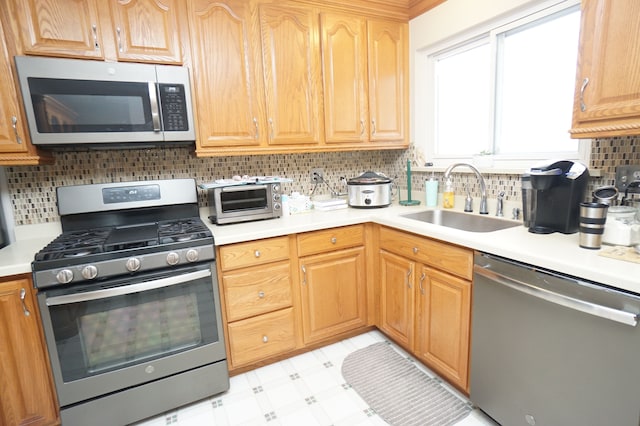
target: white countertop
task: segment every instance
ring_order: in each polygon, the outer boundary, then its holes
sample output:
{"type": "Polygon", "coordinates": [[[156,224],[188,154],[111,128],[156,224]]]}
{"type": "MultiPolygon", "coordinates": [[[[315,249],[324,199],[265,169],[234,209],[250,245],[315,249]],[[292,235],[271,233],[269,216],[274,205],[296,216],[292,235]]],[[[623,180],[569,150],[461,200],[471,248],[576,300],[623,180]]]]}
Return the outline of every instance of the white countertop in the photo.
{"type": "MultiPolygon", "coordinates": [[[[373,222],[508,258],[540,267],[640,294],[640,264],[598,256],[598,251],[579,248],[578,233],[567,235],[556,233],[548,235],[538,235],[530,233],[522,226],[486,233],[467,232],[405,218],[400,215],[428,209],[424,205],[414,206],[400,206],[396,204],[386,208],[372,209],[357,209],[351,208],[328,211],[316,211],[268,220],[221,226],[211,225],[208,219],[208,208],[201,208],[201,217],[211,227],[217,246],[239,242],[361,223],[373,222]]],[[[59,223],[26,226],[16,231],[18,241],[0,250],[0,276],[29,273],[34,254],[61,232],[59,223]]]]}

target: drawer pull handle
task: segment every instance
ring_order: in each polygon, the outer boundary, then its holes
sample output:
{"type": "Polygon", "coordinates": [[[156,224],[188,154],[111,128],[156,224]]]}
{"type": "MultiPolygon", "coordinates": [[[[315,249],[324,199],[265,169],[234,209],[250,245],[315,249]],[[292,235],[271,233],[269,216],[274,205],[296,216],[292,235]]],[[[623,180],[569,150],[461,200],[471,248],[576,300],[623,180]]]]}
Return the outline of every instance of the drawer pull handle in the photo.
{"type": "Polygon", "coordinates": [[[418,254],[419,250],[417,247],[414,247],[413,249],[413,253],[416,254],[418,254]]]}
{"type": "Polygon", "coordinates": [[[306,268],[303,264],[301,267],[301,269],[303,273],[303,277],[302,284],[305,285],[306,285],[306,268]]]}
{"type": "Polygon", "coordinates": [[[267,343],[268,341],[268,336],[264,335],[262,338],[263,343],[267,343]]]}
{"type": "Polygon", "coordinates": [[[332,244],[336,244],[337,243],[337,239],[336,237],[332,237],[330,241],[331,241],[332,244]]]}
{"type": "Polygon", "coordinates": [[[94,43],[94,49],[97,51],[101,50],[98,42],[97,27],[94,23],[92,26],[92,30],[94,43]]]}
{"type": "Polygon", "coordinates": [[[410,277],[412,273],[411,267],[407,272],[406,279],[407,286],[410,290],[412,288],[411,285],[410,281],[410,277]]]}
{"type": "Polygon", "coordinates": [[[426,276],[427,275],[423,272],[420,278],[419,285],[420,291],[423,296],[425,293],[423,285],[423,281],[425,280],[426,276]]]}
{"type": "Polygon", "coordinates": [[[27,307],[25,303],[26,291],[24,288],[21,288],[20,293],[20,297],[22,305],[24,315],[28,317],[29,315],[30,317],[30,312],[27,307]]]}
{"type": "Polygon", "coordinates": [[[254,255],[257,259],[258,258],[262,255],[261,254],[259,250],[255,250],[254,255]]]}
{"type": "Polygon", "coordinates": [[[258,297],[262,299],[263,298],[265,297],[265,293],[262,291],[261,290],[258,294],[258,297]]]}

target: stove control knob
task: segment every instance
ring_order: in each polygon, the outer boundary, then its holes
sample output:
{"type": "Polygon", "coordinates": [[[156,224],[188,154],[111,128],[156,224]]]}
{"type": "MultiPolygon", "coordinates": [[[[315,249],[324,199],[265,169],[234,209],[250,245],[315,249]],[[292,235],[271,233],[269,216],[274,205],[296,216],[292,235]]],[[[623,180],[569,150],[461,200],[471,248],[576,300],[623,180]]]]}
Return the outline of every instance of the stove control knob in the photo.
{"type": "Polygon", "coordinates": [[[98,273],[97,267],[93,265],[87,265],[82,269],[81,273],[83,278],[89,280],[93,279],[97,277],[98,273]]]}
{"type": "Polygon", "coordinates": [[[178,264],[180,260],[179,254],[175,252],[168,252],[166,260],[167,264],[172,265],[172,266],[178,264]]]}
{"type": "Polygon", "coordinates": [[[59,284],[66,284],[70,283],[73,279],[73,272],[68,269],[64,269],[59,271],[56,275],[56,278],[59,284]]]}
{"type": "Polygon", "coordinates": [[[134,257],[127,259],[125,266],[128,271],[133,272],[137,271],[140,269],[141,263],[139,259],[135,257],[134,257]]]}
{"type": "Polygon", "coordinates": [[[195,249],[189,249],[186,253],[186,259],[190,262],[196,262],[199,258],[199,254],[197,250],[195,249]]]}

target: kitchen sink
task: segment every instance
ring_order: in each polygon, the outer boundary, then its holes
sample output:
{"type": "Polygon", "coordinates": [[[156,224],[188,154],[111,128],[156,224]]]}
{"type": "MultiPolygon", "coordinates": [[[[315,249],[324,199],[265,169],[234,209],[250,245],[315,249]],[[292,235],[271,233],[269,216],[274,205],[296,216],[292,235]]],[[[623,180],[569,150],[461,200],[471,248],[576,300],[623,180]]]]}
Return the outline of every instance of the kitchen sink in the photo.
{"type": "Polygon", "coordinates": [[[403,217],[437,225],[448,227],[471,232],[490,232],[519,226],[523,225],[519,222],[511,221],[488,216],[468,213],[444,210],[428,210],[415,213],[400,215],[403,217]]]}

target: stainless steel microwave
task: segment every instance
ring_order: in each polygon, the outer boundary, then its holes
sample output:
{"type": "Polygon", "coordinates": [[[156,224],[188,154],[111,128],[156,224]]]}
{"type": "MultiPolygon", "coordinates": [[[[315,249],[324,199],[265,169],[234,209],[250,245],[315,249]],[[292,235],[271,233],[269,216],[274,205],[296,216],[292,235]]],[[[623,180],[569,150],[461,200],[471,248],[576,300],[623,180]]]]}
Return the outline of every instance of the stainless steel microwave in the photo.
{"type": "Polygon", "coordinates": [[[32,143],[43,148],[72,148],[78,145],[101,147],[111,143],[126,147],[160,146],[164,144],[193,143],[195,134],[188,69],[180,66],[104,62],[98,61],[40,57],[16,56],[15,59],[32,143]]]}

